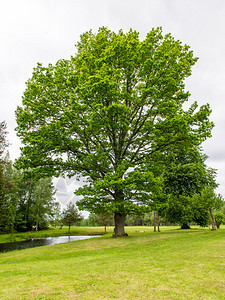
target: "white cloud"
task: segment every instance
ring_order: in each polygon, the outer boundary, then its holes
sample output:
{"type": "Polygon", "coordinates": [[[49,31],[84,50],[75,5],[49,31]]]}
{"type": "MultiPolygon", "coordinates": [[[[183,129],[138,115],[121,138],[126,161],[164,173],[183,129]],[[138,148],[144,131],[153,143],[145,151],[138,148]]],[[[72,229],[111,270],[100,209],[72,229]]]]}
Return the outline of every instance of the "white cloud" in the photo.
{"type": "Polygon", "coordinates": [[[196,100],[201,104],[209,102],[213,110],[212,119],[216,125],[213,131],[213,137],[204,144],[205,149],[209,156],[209,165],[211,163],[219,169],[218,181],[222,187],[225,180],[225,147],[223,130],[225,125],[224,121],[225,109],[224,97],[225,93],[225,61],[224,57],[225,43],[224,37],[225,25],[225,2],[221,0],[198,0],[192,1],[178,0],[66,0],[9,0],[0,2],[0,36],[1,40],[0,53],[0,98],[1,104],[0,121],[4,120],[8,123],[9,139],[12,144],[10,151],[12,159],[18,157],[20,143],[14,132],[16,125],[14,113],[17,105],[21,105],[21,99],[27,79],[31,76],[33,67],[40,61],[44,64],[53,63],[62,58],[68,58],[76,52],[74,45],[78,41],[80,34],[92,28],[95,32],[99,26],[107,26],[111,29],[116,31],[121,28],[126,31],[132,28],[140,32],[142,39],[152,27],[163,26],[164,33],[171,32],[174,37],[190,45],[199,60],[193,70],[193,74],[187,81],[187,88],[191,93],[191,100],[196,100]]]}

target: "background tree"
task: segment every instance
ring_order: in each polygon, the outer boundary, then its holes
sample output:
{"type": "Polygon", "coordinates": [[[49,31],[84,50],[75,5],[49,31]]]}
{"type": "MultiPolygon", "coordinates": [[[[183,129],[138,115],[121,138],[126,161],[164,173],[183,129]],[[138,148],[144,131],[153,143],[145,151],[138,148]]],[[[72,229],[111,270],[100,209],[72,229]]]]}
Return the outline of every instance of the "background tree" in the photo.
{"type": "Polygon", "coordinates": [[[192,199],[193,203],[193,206],[195,206],[195,210],[203,217],[207,220],[209,221],[212,226],[212,230],[216,230],[216,225],[217,227],[216,221],[213,210],[217,211],[221,209],[224,205],[224,201],[221,195],[216,195],[215,190],[214,192],[214,187],[210,186],[209,187],[205,187],[199,194],[195,194],[192,199]]]}
{"type": "Polygon", "coordinates": [[[207,156],[202,154],[201,150],[194,147],[184,149],[180,149],[175,152],[173,151],[166,163],[167,167],[165,168],[163,176],[164,178],[165,192],[170,196],[163,212],[165,217],[169,222],[182,224],[182,228],[190,228],[188,224],[193,221],[201,225],[206,224],[206,220],[199,216],[199,213],[194,205],[193,206],[192,196],[196,194],[200,194],[203,189],[208,186],[212,186],[215,188],[217,185],[215,181],[215,170],[207,167],[206,162],[207,156]]]}
{"type": "Polygon", "coordinates": [[[219,204],[219,208],[215,209],[213,213],[216,221],[216,225],[219,230],[220,226],[220,225],[225,224],[225,203],[224,198],[223,200],[220,194],[219,196],[221,199],[222,201],[220,206],[219,204]]]}
{"type": "Polygon", "coordinates": [[[185,91],[184,80],[191,75],[191,68],[197,61],[189,47],[176,40],[169,34],[163,36],[161,28],[152,29],[143,41],[139,41],[139,34],[135,31],[114,33],[106,28],[100,28],[96,35],[90,31],[82,34],[77,45],[77,54],[69,60],[60,60],[53,66],[44,67],[39,63],[28,81],[23,98],[23,106],[17,109],[17,132],[24,146],[18,165],[23,168],[32,168],[38,176],[58,176],[65,172],[70,176],[76,175],[85,177],[88,183],[77,191],[77,195],[84,195],[78,204],[79,208],[98,213],[105,211],[114,214],[116,236],[124,235],[125,214],[145,208],[151,200],[152,195],[157,193],[161,178],[156,178],[149,167],[153,155],[158,151],[165,151],[171,145],[181,146],[192,144],[198,145],[210,135],[212,124],[209,120],[210,110],[209,105],[204,105],[198,110],[196,101],[187,112],[182,109],[183,103],[188,100],[189,93],[185,91]]]}
{"type": "Polygon", "coordinates": [[[216,209],[213,213],[214,216],[216,221],[216,226],[219,230],[220,226],[220,225],[225,224],[225,201],[223,201],[223,203],[221,205],[220,209],[216,209]]]}
{"type": "Polygon", "coordinates": [[[83,219],[80,224],[82,225],[80,226],[89,226],[94,227],[98,226],[97,221],[97,219],[96,214],[92,213],[89,214],[87,219],[83,219]]]}
{"type": "Polygon", "coordinates": [[[89,214],[88,218],[83,220],[81,223],[81,226],[104,226],[104,231],[105,235],[107,233],[106,228],[107,226],[111,226],[114,225],[114,221],[112,213],[111,215],[103,212],[102,213],[96,214],[93,213],[89,214]]]}
{"type": "Polygon", "coordinates": [[[2,121],[1,123],[0,121],[0,153],[1,163],[3,159],[3,155],[5,150],[8,145],[7,139],[6,139],[8,131],[7,133],[7,126],[5,122],[6,121],[2,121]]]}
{"type": "Polygon", "coordinates": [[[52,183],[51,178],[41,178],[35,186],[34,191],[34,198],[35,200],[32,206],[32,210],[36,224],[36,230],[37,232],[39,227],[41,228],[48,227],[48,224],[50,220],[50,216],[52,215],[54,207],[55,208],[56,207],[55,202],[53,197],[54,195],[54,187],[52,183]]]}
{"type": "Polygon", "coordinates": [[[12,186],[5,176],[4,172],[5,166],[4,152],[8,144],[6,137],[7,135],[7,126],[5,122],[3,121],[4,122],[0,122],[0,232],[4,232],[11,231],[13,227],[12,224],[12,219],[13,217],[11,213],[10,205],[7,198],[7,194],[10,189],[12,186]]]}
{"type": "Polygon", "coordinates": [[[180,224],[182,229],[188,229],[190,228],[189,224],[193,221],[194,217],[194,213],[193,208],[190,197],[181,195],[173,195],[169,200],[167,205],[166,212],[166,217],[167,221],[168,221],[175,224],[180,224]]]}
{"type": "Polygon", "coordinates": [[[127,214],[126,217],[125,224],[128,226],[143,226],[144,224],[144,213],[140,213],[142,214],[127,214]]]}
{"type": "Polygon", "coordinates": [[[96,223],[100,226],[104,226],[104,233],[106,234],[107,232],[106,227],[108,226],[112,226],[114,223],[113,216],[112,214],[110,215],[103,212],[96,215],[96,223]]]}
{"type": "Polygon", "coordinates": [[[49,217],[49,221],[52,226],[56,227],[58,224],[58,227],[61,223],[61,204],[58,202],[54,202],[54,204],[48,216],[49,217]]]}
{"type": "Polygon", "coordinates": [[[217,230],[218,229],[220,228],[220,225],[225,224],[225,215],[223,211],[221,210],[216,210],[213,214],[215,218],[217,230]]]}
{"type": "Polygon", "coordinates": [[[83,217],[74,204],[70,202],[63,211],[62,214],[62,221],[65,225],[69,226],[69,228],[68,232],[70,233],[70,227],[75,224],[79,223],[83,218],[83,217]]]}
{"type": "Polygon", "coordinates": [[[11,184],[5,179],[4,174],[4,168],[3,164],[0,163],[0,233],[3,232],[13,231],[12,230],[13,228],[12,224],[12,220],[13,216],[12,217],[10,206],[8,201],[7,200],[7,196],[8,192],[11,187],[11,184]]]}
{"type": "Polygon", "coordinates": [[[44,178],[37,180],[34,179],[31,171],[28,175],[21,170],[17,170],[13,165],[12,161],[8,159],[5,165],[4,175],[7,180],[11,182],[12,186],[10,190],[7,194],[7,202],[9,203],[11,211],[11,215],[13,215],[13,226],[15,230],[20,231],[24,231],[31,230],[35,225],[37,229],[47,229],[51,213],[57,205],[54,196],[55,191],[52,183],[50,178],[44,178]]]}

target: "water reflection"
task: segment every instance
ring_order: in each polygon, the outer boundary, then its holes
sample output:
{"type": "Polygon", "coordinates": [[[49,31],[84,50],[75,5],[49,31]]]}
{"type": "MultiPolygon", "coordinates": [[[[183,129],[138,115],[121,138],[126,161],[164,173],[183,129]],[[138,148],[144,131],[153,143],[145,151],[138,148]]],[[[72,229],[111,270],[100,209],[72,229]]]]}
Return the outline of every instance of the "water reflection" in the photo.
{"type": "Polygon", "coordinates": [[[98,235],[95,236],[68,236],[52,237],[31,239],[27,241],[14,242],[8,243],[4,243],[0,244],[0,252],[6,252],[14,250],[19,250],[27,248],[31,248],[41,246],[51,245],[63,243],[71,242],[73,241],[87,239],[95,237],[101,237],[98,235]]]}

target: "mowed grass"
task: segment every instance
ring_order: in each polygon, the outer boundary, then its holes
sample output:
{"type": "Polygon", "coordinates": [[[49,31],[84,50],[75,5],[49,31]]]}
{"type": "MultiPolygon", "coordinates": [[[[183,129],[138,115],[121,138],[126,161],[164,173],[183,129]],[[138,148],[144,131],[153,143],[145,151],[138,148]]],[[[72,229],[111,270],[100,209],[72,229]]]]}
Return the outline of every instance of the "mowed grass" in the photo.
{"type": "Polygon", "coordinates": [[[225,228],[215,231],[204,229],[179,230],[174,228],[162,228],[160,233],[154,233],[151,227],[128,227],[126,230],[130,236],[122,238],[113,238],[111,233],[97,238],[50,246],[40,247],[0,254],[0,299],[180,299],[225,299],[225,228]]]}

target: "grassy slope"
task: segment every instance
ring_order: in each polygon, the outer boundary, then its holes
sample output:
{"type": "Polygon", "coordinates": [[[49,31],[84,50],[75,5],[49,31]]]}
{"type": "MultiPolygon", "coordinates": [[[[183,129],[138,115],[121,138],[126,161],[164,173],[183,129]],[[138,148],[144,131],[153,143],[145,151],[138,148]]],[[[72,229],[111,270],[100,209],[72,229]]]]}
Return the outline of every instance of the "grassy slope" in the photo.
{"type": "Polygon", "coordinates": [[[128,228],[129,237],[123,238],[111,238],[111,234],[98,238],[68,243],[23,250],[0,254],[0,299],[139,299],[225,299],[225,228],[213,232],[207,229],[195,229],[182,231],[173,229],[167,230],[163,229],[161,233],[155,233],[149,228],[144,228],[145,232],[135,232],[139,229],[143,231],[143,228],[128,228]]]}

